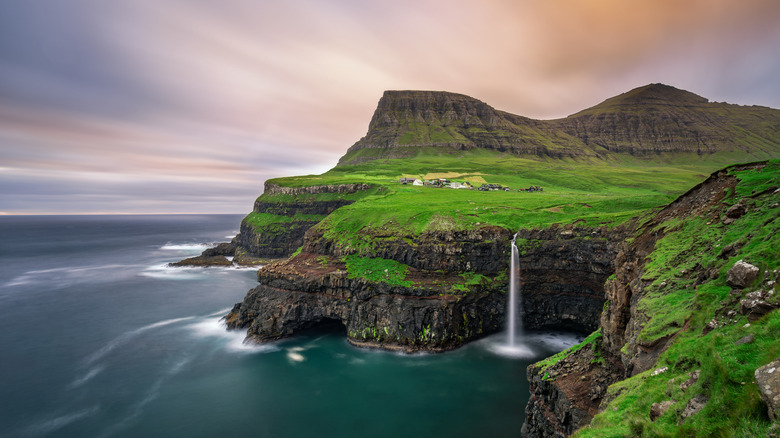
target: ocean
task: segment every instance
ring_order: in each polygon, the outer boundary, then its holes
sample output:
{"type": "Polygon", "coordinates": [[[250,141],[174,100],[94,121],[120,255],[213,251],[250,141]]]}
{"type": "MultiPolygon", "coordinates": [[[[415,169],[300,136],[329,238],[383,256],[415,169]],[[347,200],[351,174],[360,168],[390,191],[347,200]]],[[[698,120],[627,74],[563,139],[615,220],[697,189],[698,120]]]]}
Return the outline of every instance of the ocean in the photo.
{"type": "Polygon", "coordinates": [[[238,215],[149,215],[141,216],[0,216],[0,437],[204,437],[227,436],[278,437],[519,437],[529,393],[525,370],[529,364],[583,339],[566,333],[534,333],[524,337],[535,356],[521,358],[500,353],[505,336],[499,333],[450,352],[435,354],[406,354],[356,348],[347,343],[343,331],[307,332],[283,341],[260,345],[243,345],[244,332],[228,332],[220,319],[256,284],[255,268],[169,268],[167,263],[200,253],[204,248],[235,236],[242,217],[238,215]]]}

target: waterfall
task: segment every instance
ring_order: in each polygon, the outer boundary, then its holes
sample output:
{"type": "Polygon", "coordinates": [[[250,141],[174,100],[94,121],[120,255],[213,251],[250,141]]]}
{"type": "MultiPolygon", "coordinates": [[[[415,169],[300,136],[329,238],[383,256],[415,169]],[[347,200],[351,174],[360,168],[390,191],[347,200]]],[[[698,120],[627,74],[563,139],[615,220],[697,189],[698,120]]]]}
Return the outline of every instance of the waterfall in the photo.
{"type": "Polygon", "coordinates": [[[517,233],[515,234],[511,242],[511,251],[509,283],[509,293],[507,315],[508,346],[512,347],[516,346],[516,338],[518,335],[522,336],[522,319],[518,310],[522,304],[519,288],[519,253],[516,244],[517,233]]]}
{"type": "Polygon", "coordinates": [[[508,294],[506,316],[506,336],[501,336],[499,340],[489,348],[500,355],[517,359],[532,359],[538,357],[533,346],[527,344],[533,344],[532,338],[525,338],[523,334],[522,313],[522,298],[519,281],[519,252],[516,244],[517,234],[515,234],[511,242],[511,249],[509,289],[508,294]]]}

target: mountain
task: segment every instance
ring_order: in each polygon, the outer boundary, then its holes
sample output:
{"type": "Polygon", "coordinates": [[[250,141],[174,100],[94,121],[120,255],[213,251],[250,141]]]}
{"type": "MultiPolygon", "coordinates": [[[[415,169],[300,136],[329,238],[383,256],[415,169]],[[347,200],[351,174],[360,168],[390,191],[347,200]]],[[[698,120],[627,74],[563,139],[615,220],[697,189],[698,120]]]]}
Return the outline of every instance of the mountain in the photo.
{"type": "Polygon", "coordinates": [[[723,163],[732,162],[737,155],[743,160],[765,159],[780,156],[780,110],[763,107],[713,103],[698,95],[663,84],[650,84],[608,99],[597,105],[561,119],[537,120],[500,111],[481,101],[464,95],[437,91],[386,91],[379,102],[366,135],[353,145],[339,161],[339,166],[380,159],[413,157],[422,149],[432,149],[449,153],[477,148],[504,152],[541,159],[554,158],[572,158],[580,160],[620,160],[625,157],[636,157],[646,160],[668,159],[676,154],[692,154],[723,163]]]}

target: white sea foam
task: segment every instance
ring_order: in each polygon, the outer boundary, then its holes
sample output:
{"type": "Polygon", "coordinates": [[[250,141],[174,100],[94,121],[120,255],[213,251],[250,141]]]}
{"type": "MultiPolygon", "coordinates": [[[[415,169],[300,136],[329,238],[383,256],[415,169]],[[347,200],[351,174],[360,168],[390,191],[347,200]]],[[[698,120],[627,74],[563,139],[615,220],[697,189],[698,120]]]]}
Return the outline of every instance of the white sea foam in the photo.
{"type": "Polygon", "coordinates": [[[218,316],[222,317],[224,316],[232,310],[232,307],[226,307],[210,314],[206,315],[206,317],[213,317],[218,316]]]}
{"type": "Polygon", "coordinates": [[[560,351],[564,350],[583,341],[584,337],[569,333],[549,332],[551,333],[539,333],[526,335],[526,338],[529,342],[542,345],[551,350],[560,351]]]}
{"type": "MultiPolygon", "coordinates": [[[[37,282],[45,283],[49,286],[61,286],[97,280],[103,281],[107,279],[104,273],[99,272],[104,270],[123,271],[127,269],[127,265],[108,264],[110,265],[64,267],[27,271],[21,275],[14,278],[3,286],[9,287],[33,284],[37,282]]],[[[114,275],[109,278],[114,281],[117,277],[114,275]]]]}
{"type": "Polygon", "coordinates": [[[301,354],[297,352],[288,350],[287,354],[287,358],[291,361],[294,362],[303,362],[306,358],[301,354]]]}
{"type": "Polygon", "coordinates": [[[69,387],[72,389],[79,387],[87,382],[102,372],[106,368],[103,366],[99,366],[90,369],[86,374],[80,377],[73,381],[69,387]]]}
{"type": "Polygon", "coordinates": [[[278,350],[278,346],[267,344],[256,344],[243,342],[246,336],[246,331],[240,331],[228,330],[224,321],[221,317],[210,317],[188,326],[192,334],[198,337],[206,337],[219,339],[224,342],[224,348],[231,352],[246,353],[269,352],[278,350]]]}
{"type": "Polygon", "coordinates": [[[512,346],[508,345],[505,333],[493,335],[477,342],[489,351],[497,355],[519,359],[531,359],[547,355],[551,352],[556,352],[564,350],[582,341],[582,337],[572,333],[558,332],[545,332],[543,333],[532,333],[526,334],[521,338],[516,340],[516,345],[512,346]]]}
{"type": "Polygon", "coordinates": [[[138,275],[157,279],[174,280],[192,280],[205,278],[206,274],[204,268],[198,267],[172,267],[167,264],[161,264],[148,267],[138,275]]]}
{"type": "Polygon", "coordinates": [[[524,344],[520,341],[515,340],[515,344],[511,345],[504,343],[489,343],[487,346],[488,350],[501,356],[519,359],[531,359],[537,356],[537,353],[529,346],[524,344]]]}
{"type": "Polygon", "coordinates": [[[159,249],[163,250],[184,251],[201,252],[209,248],[216,246],[216,244],[212,243],[173,243],[169,242],[159,248],[159,249]]]}
{"type": "Polygon", "coordinates": [[[26,432],[22,435],[35,436],[40,436],[49,434],[70,424],[84,418],[95,414],[99,411],[100,407],[98,404],[89,408],[79,411],[62,415],[42,421],[27,428],[26,432]]]}
{"type": "Polygon", "coordinates": [[[112,340],[94,353],[86,358],[85,362],[87,365],[91,365],[105,356],[116,348],[124,344],[135,337],[146,331],[165,326],[192,319],[193,319],[193,316],[165,320],[154,323],[126,332],[112,340]]]}

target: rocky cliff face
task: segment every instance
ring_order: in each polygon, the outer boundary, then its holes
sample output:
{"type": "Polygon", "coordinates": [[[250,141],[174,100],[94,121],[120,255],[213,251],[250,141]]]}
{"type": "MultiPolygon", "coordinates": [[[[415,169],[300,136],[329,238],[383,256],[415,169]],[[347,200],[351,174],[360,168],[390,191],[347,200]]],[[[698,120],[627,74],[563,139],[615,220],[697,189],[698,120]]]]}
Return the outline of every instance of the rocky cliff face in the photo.
{"type": "Polygon", "coordinates": [[[448,233],[434,232],[411,238],[378,239],[367,257],[395,261],[407,267],[403,285],[381,281],[371,281],[349,273],[343,257],[351,254],[324,237],[321,231],[314,229],[307,232],[301,254],[288,260],[266,266],[258,272],[259,286],[249,292],[242,303],[237,304],[227,317],[229,328],[248,328],[248,339],[259,341],[278,339],[321,323],[335,320],[344,325],[349,342],[359,345],[413,351],[419,350],[440,351],[457,347],[472,339],[500,330],[504,317],[506,279],[499,278],[506,272],[509,231],[495,227],[478,230],[448,233]],[[476,270],[490,279],[472,287],[452,287],[464,282],[461,272],[476,270]]]}
{"type": "MultiPolygon", "coordinates": [[[[349,341],[356,344],[411,351],[420,349],[438,351],[457,347],[468,341],[501,330],[505,315],[509,248],[512,232],[498,227],[487,227],[475,230],[427,232],[419,236],[376,236],[366,257],[395,261],[408,267],[405,286],[351,276],[342,257],[352,255],[349,249],[341,248],[316,227],[306,232],[302,254],[285,261],[267,266],[258,272],[259,286],[249,292],[243,302],[236,305],[227,318],[230,328],[248,328],[248,337],[256,342],[277,339],[326,321],[339,321],[345,326],[349,341]],[[483,281],[469,285],[463,284],[468,275],[484,275],[483,281]]],[[[602,283],[612,271],[611,261],[623,232],[604,228],[558,227],[547,230],[527,230],[520,232],[528,249],[520,264],[524,277],[524,303],[526,326],[530,328],[562,328],[582,330],[596,326],[604,301],[602,283]]]]}
{"type": "Polygon", "coordinates": [[[546,123],[496,110],[482,101],[456,93],[430,91],[386,91],[380,100],[370,123],[367,134],[350,148],[338,165],[355,164],[380,158],[400,158],[412,156],[422,147],[434,147],[440,150],[454,151],[477,148],[541,156],[567,157],[595,155],[590,149],[579,144],[567,144],[565,136],[551,129],[546,123]]]}
{"type": "MultiPolygon", "coordinates": [[[[651,84],[608,99],[602,103],[563,119],[551,120],[536,120],[499,111],[476,99],[455,93],[427,91],[386,91],[380,100],[366,135],[352,146],[338,165],[355,164],[371,160],[414,156],[422,148],[435,148],[440,153],[479,148],[535,157],[606,159],[629,156],[652,160],[682,153],[711,156],[722,152],[735,153],[755,159],[764,159],[780,155],[777,141],[780,136],[780,111],[768,108],[712,103],[700,96],[662,84],[651,84]]],[[[725,153],[722,160],[726,165],[732,158],[725,153]]]]}
{"type": "Polygon", "coordinates": [[[536,329],[569,329],[588,333],[597,329],[605,300],[603,284],[615,270],[614,261],[623,241],[630,231],[630,224],[615,228],[601,227],[581,227],[569,225],[561,227],[555,226],[540,230],[521,230],[517,233],[524,314],[523,320],[526,327],[536,329]]]}
{"type": "MultiPolygon", "coordinates": [[[[631,238],[613,245],[615,274],[605,282],[606,302],[600,319],[601,328],[580,347],[527,368],[532,396],[526,409],[525,435],[530,437],[566,437],[585,425],[625,388],[609,392],[608,386],[657,367],[657,362],[682,331],[693,330],[692,337],[702,336],[722,326],[737,323],[740,314],[747,315],[748,321],[757,321],[780,305],[769,298],[773,294],[764,289],[744,295],[743,289],[758,281],[759,267],[748,265],[752,276],[744,280],[738,269],[748,264],[741,261],[726,263],[754,238],[753,245],[759,246],[775,235],[770,230],[765,237],[749,227],[729,228],[734,223],[752,214],[762,219],[764,227],[775,221],[777,200],[765,203],[773,195],[775,199],[780,195],[771,178],[768,186],[753,191],[731,207],[724,199],[734,194],[739,180],[733,175],[736,172],[745,172],[753,179],[752,172],[759,172],[766,163],[733,166],[713,175],[643,222],[631,238]],[[702,292],[705,296],[733,289],[713,305],[715,317],[704,327],[692,327],[713,316],[692,316],[714,298],[701,298],[697,305],[689,304],[701,285],[712,284],[702,292]],[[670,248],[667,243],[660,249],[657,246],[668,234],[679,233],[686,220],[696,219],[704,228],[685,241],[670,248]],[[681,303],[665,304],[664,296],[675,296],[681,303]],[[671,272],[659,271],[657,263],[665,262],[671,272]],[[717,254],[713,261],[706,262],[703,255],[717,254]],[[658,256],[657,251],[670,251],[672,255],[658,256]],[[652,268],[647,267],[651,260],[659,260],[652,268]],[[754,316],[752,312],[759,307],[762,311],[754,316]],[[761,305],[754,305],[755,300],[764,300],[761,305]],[[669,316],[669,313],[680,312],[680,316],[669,316]],[[722,238],[706,237],[708,233],[722,238]],[[649,302],[656,300],[656,309],[649,302]],[[710,226],[718,231],[706,231],[710,226]]],[[[700,410],[713,395],[685,392],[700,373],[687,367],[701,367],[702,357],[678,358],[674,366],[681,368],[662,381],[677,382],[674,388],[663,382],[668,400],[654,404],[655,413],[644,413],[634,421],[637,428],[647,418],[653,421],[684,396],[700,410]]],[[[728,355],[727,349],[754,342],[754,336],[729,335],[743,340],[727,342],[718,354],[728,355]]],[[[766,271],[764,287],[774,287],[774,271],[766,271]]],[[[677,408],[680,422],[698,410],[677,408]]],[[[671,366],[657,369],[654,375],[666,372],[671,366]]]]}
{"type": "MultiPolygon", "coordinates": [[[[440,231],[425,232],[418,236],[386,234],[379,230],[364,231],[372,241],[367,256],[393,260],[420,270],[434,272],[439,271],[451,274],[466,272],[476,272],[488,275],[497,275],[506,270],[508,261],[508,244],[512,236],[512,232],[499,227],[490,226],[472,230],[440,231]]],[[[304,251],[340,257],[354,253],[353,249],[343,248],[324,236],[323,230],[313,229],[305,237],[304,251]]]]}
{"type": "Polygon", "coordinates": [[[759,158],[764,158],[777,152],[776,143],[780,130],[776,123],[767,123],[766,117],[777,120],[779,111],[758,107],[744,107],[722,103],[710,103],[707,99],[689,92],[661,84],[651,84],[614,97],[598,105],[568,117],[550,122],[557,128],[588,145],[601,147],[613,153],[624,154],[640,157],[650,157],[673,153],[695,153],[699,155],[709,155],[725,150],[734,150],[759,158]],[[743,137],[741,130],[752,134],[743,137]]]}
{"type": "Polygon", "coordinates": [[[323,218],[342,206],[352,204],[353,200],[335,198],[322,200],[310,195],[329,194],[344,195],[367,191],[371,187],[367,184],[345,184],[299,187],[286,187],[267,182],[265,186],[264,194],[255,201],[253,212],[242,221],[239,234],[236,239],[238,246],[245,249],[250,256],[264,258],[280,258],[287,257],[302,246],[305,232],[315,225],[323,218]],[[252,220],[255,216],[259,220],[252,220]]]}
{"type": "MultiPolygon", "coordinates": [[[[676,218],[698,217],[713,211],[712,207],[717,205],[729,191],[733,191],[737,183],[736,178],[721,170],[710,176],[707,180],[696,186],[667,206],[643,225],[639,233],[629,245],[625,245],[615,261],[617,267],[616,276],[605,284],[606,298],[609,303],[601,317],[601,324],[604,336],[604,346],[607,353],[623,360],[628,376],[633,375],[651,368],[659,355],[667,346],[670,338],[663,338],[648,344],[638,341],[638,335],[647,317],[638,309],[638,303],[644,294],[646,289],[655,279],[644,275],[644,267],[648,256],[654,249],[658,240],[664,237],[666,229],[657,227],[663,222],[676,218]]],[[[703,279],[714,274],[710,272],[699,272],[703,279]]]]}
{"type": "Polygon", "coordinates": [[[259,286],[250,291],[242,302],[236,305],[227,317],[229,328],[248,328],[247,338],[254,341],[264,341],[278,339],[324,322],[338,321],[345,327],[348,340],[355,345],[396,349],[409,352],[418,350],[441,351],[457,347],[470,340],[499,330],[503,323],[505,295],[500,282],[473,290],[455,292],[450,286],[462,280],[457,275],[436,273],[411,269],[406,278],[414,285],[401,286],[359,278],[350,278],[344,263],[337,260],[322,263],[321,255],[302,253],[286,261],[267,266],[258,272],[259,286]]]}

